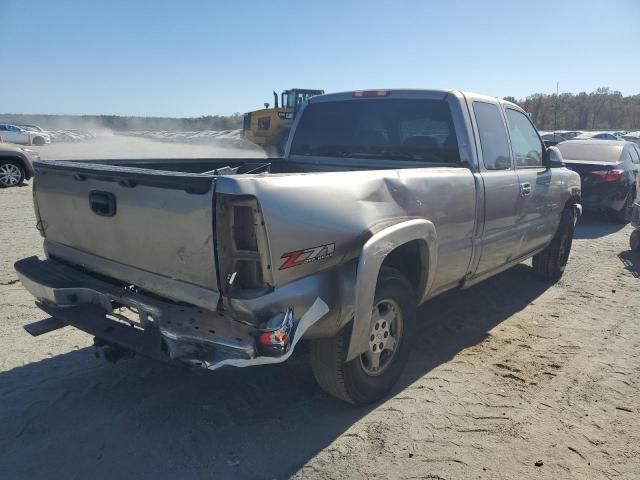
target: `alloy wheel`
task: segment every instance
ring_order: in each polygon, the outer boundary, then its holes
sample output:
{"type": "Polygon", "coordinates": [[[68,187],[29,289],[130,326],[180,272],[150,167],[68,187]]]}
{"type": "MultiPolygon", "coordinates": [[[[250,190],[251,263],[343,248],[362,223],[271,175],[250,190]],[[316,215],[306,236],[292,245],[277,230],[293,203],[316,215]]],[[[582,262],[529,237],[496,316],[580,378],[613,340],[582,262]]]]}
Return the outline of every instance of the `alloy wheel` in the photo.
{"type": "Polygon", "coordinates": [[[374,376],[382,374],[390,365],[398,349],[402,334],[402,313],[397,303],[390,299],[385,299],[378,302],[374,308],[372,313],[371,328],[368,339],[368,349],[365,353],[361,355],[360,360],[364,371],[367,375],[374,376]]]}
{"type": "Polygon", "coordinates": [[[0,185],[7,187],[18,185],[22,179],[22,173],[19,167],[15,165],[10,163],[0,164],[0,185]]]}

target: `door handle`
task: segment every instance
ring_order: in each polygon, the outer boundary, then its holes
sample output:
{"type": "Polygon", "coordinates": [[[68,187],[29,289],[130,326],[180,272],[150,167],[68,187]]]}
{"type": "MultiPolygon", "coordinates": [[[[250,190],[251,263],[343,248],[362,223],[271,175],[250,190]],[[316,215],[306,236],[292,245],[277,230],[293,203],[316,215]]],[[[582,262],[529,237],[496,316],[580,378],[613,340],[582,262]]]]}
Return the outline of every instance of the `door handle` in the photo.
{"type": "Polygon", "coordinates": [[[531,184],[529,183],[521,183],[520,186],[520,192],[522,196],[529,196],[531,193],[531,184]]]}
{"type": "Polygon", "coordinates": [[[91,191],[89,197],[90,209],[96,214],[101,216],[110,217],[116,215],[116,199],[114,194],[109,192],[95,191],[91,191]]]}

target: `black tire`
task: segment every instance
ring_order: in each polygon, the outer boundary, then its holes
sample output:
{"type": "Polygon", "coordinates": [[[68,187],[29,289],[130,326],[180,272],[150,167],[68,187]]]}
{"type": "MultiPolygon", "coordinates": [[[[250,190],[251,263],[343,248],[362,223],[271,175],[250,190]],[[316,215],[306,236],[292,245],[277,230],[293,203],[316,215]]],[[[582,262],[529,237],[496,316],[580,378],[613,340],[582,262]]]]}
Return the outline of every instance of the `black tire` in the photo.
{"type": "Polygon", "coordinates": [[[348,362],[345,361],[351,337],[352,321],[335,337],[312,341],[310,353],[313,373],[319,385],[332,396],[353,404],[368,404],[383,398],[392,388],[400,376],[408,360],[414,335],[416,319],[416,297],[412,286],[405,276],[395,269],[387,267],[383,267],[378,278],[375,295],[374,306],[386,300],[392,300],[399,308],[401,317],[401,329],[394,352],[381,372],[374,376],[368,374],[362,358],[364,354],[348,362]]]}
{"type": "Polygon", "coordinates": [[[45,140],[41,137],[38,136],[33,139],[33,144],[37,146],[41,146],[45,144],[45,140]]]}
{"type": "Polygon", "coordinates": [[[25,178],[25,171],[23,166],[18,161],[12,160],[0,159],[0,188],[23,185],[25,178]]]}
{"type": "Polygon", "coordinates": [[[633,230],[630,236],[630,247],[632,251],[636,252],[640,252],[640,230],[636,229],[634,230],[633,230]]]}
{"type": "Polygon", "coordinates": [[[629,192],[625,200],[625,202],[621,210],[614,212],[614,218],[617,223],[623,224],[627,224],[631,221],[633,209],[633,205],[636,197],[635,191],[636,190],[632,188],[629,192]]]}
{"type": "Polygon", "coordinates": [[[563,274],[570,254],[575,226],[575,212],[573,207],[566,207],[563,212],[558,228],[550,244],[542,251],[533,257],[532,262],[533,270],[534,274],[544,279],[555,280],[559,279],[563,274]]]}

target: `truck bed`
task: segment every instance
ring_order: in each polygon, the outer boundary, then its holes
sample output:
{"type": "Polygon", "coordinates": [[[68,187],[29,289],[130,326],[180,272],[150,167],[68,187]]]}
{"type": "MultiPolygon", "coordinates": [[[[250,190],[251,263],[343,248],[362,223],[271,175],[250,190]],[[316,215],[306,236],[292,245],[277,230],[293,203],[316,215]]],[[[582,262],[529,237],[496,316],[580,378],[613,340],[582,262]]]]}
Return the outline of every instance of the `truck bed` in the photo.
{"type": "MultiPolygon", "coordinates": [[[[313,263],[294,269],[272,268],[270,262],[280,263],[282,254],[304,247],[339,242],[346,233],[360,235],[370,229],[370,204],[384,217],[403,211],[410,216],[413,207],[404,204],[402,192],[410,190],[419,179],[416,168],[425,167],[425,162],[361,159],[286,158],[153,159],[81,161],[37,161],[34,195],[41,232],[45,238],[44,247],[48,256],[121,281],[173,300],[182,301],[214,310],[231,272],[238,272],[235,285],[250,289],[253,295],[304,276],[315,270],[313,263]],[[307,208],[328,210],[310,220],[305,210],[291,210],[302,198],[317,200],[305,203],[307,208]],[[255,242],[265,242],[269,232],[277,233],[276,254],[272,257],[266,244],[259,247],[255,242]],[[346,218],[334,215],[345,204],[352,205],[353,210],[346,218]],[[230,194],[239,200],[230,217],[227,199],[230,194]],[[262,212],[250,214],[254,208],[269,210],[269,222],[261,221],[262,212]],[[326,224],[337,221],[344,224],[332,235],[326,224]],[[302,236],[295,226],[301,220],[308,232],[302,236]],[[319,174],[293,179],[288,176],[306,172],[319,174]],[[251,202],[257,197],[262,199],[262,206],[251,207],[251,202]],[[388,176],[384,169],[394,169],[388,176]],[[387,210],[380,208],[385,201],[387,210]]],[[[433,178],[422,202],[434,209],[447,198],[456,198],[459,204],[467,204],[472,217],[475,186],[471,173],[465,168],[439,169],[437,164],[427,164],[433,178]]],[[[336,257],[321,264],[328,269],[341,259],[336,257]]],[[[349,257],[358,253],[350,248],[344,253],[349,257]]],[[[444,227],[442,234],[446,239],[449,227],[444,227]]],[[[459,275],[458,268],[453,268],[450,275],[459,275]]]]}
{"type": "Polygon", "coordinates": [[[128,186],[142,185],[168,188],[183,189],[191,193],[201,194],[207,192],[211,186],[212,178],[221,174],[231,174],[256,173],[267,170],[274,159],[256,158],[240,159],[236,158],[222,159],[199,159],[119,159],[92,161],[75,160],[71,161],[34,161],[34,170],[38,173],[55,173],[63,175],[69,175],[79,179],[99,179],[105,181],[114,181],[128,186]]]}

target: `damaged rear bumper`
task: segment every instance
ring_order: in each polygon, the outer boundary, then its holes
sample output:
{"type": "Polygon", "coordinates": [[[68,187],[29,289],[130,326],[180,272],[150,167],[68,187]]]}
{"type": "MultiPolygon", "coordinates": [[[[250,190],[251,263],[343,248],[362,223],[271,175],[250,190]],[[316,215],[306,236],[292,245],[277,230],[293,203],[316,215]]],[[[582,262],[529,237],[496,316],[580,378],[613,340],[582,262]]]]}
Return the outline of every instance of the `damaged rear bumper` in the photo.
{"type": "MultiPolygon", "coordinates": [[[[293,311],[282,312],[285,318],[291,317],[295,327],[285,349],[277,356],[262,356],[259,341],[262,330],[237,321],[224,312],[210,311],[194,306],[175,303],[149,296],[93,276],[51,259],[45,261],[31,256],[16,263],[15,268],[24,287],[36,298],[38,306],[54,319],[49,326],[39,326],[42,333],[68,325],[75,327],[96,337],[100,344],[120,347],[163,362],[177,361],[193,366],[215,369],[224,365],[243,366],[281,362],[287,359],[304,333],[330,310],[319,297],[301,317],[295,319],[293,311]]],[[[26,326],[27,331],[35,335],[34,330],[26,326]]]]}

